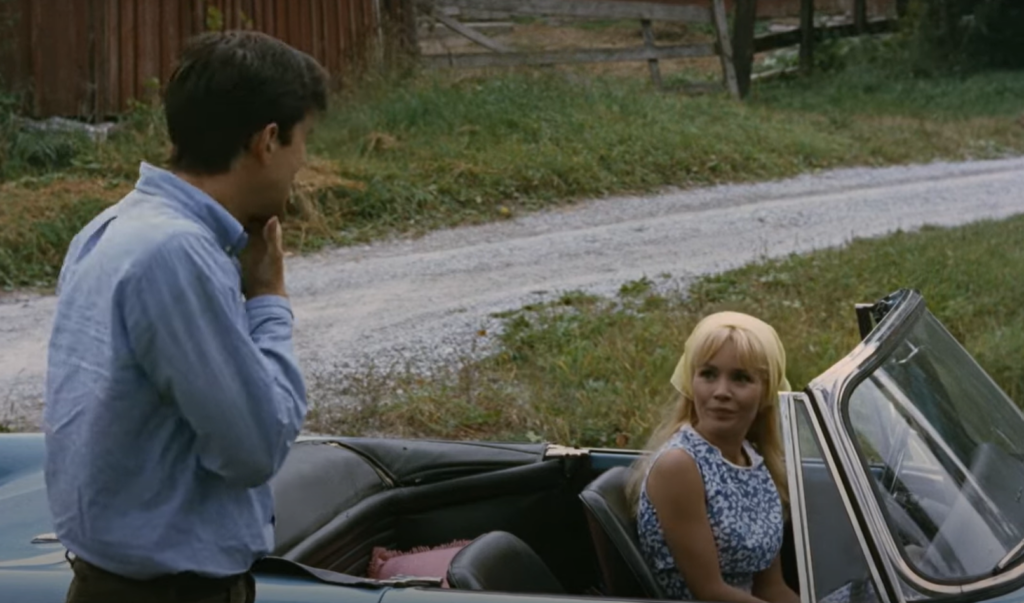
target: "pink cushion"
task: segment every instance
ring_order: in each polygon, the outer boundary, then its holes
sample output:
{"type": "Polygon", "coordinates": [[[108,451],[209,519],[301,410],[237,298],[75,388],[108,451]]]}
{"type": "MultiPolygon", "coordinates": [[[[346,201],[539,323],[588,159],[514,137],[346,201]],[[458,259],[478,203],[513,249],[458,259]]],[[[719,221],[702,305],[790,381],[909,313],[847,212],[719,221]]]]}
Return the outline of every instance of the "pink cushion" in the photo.
{"type": "Polygon", "coordinates": [[[446,576],[451,560],[471,540],[458,540],[450,543],[433,547],[416,547],[409,551],[396,551],[377,546],[373,549],[366,576],[373,579],[387,579],[402,575],[411,576],[441,578],[443,588],[448,588],[446,576]]]}

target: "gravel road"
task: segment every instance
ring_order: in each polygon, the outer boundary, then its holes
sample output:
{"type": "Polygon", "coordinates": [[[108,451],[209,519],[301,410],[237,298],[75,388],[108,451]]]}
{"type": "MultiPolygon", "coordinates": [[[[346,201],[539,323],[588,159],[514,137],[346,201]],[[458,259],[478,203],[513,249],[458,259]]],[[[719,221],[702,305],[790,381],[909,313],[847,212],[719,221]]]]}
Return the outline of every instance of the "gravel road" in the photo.
{"type": "MultiPolygon", "coordinates": [[[[288,260],[288,282],[297,322],[295,336],[298,353],[308,372],[353,370],[371,359],[408,358],[428,363],[441,361],[462,349],[478,330],[496,327],[491,314],[574,289],[610,294],[626,281],[668,273],[678,282],[741,265],[753,260],[843,244],[849,240],[930,225],[949,226],[1024,212],[1024,157],[1004,160],[874,169],[853,169],[825,172],[784,181],[667,192],[655,196],[602,199],[488,225],[440,231],[416,240],[397,240],[334,250],[288,260]]],[[[53,297],[14,295],[0,300],[0,420],[23,429],[38,429],[47,338],[55,305],[53,297]]]]}

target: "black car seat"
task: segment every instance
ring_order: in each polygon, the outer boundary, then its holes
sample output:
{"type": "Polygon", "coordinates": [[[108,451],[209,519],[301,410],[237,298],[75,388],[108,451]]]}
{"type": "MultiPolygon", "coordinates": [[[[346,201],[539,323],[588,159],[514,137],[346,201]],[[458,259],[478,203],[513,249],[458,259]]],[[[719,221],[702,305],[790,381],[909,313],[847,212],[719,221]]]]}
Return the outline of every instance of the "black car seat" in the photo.
{"type": "Polygon", "coordinates": [[[665,595],[653,576],[640,551],[635,522],[626,493],[626,486],[630,472],[628,467],[615,467],[606,471],[586,487],[580,494],[588,521],[607,595],[617,597],[666,599],[665,595]]]}
{"type": "Polygon", "coordinates": [[[478,537],[457,553],[450,563],[447,573],[447,583],[454,589],[516,593],[565,594],[564,588],[539,556],[522,540],[508,532],[494,531],[478,537]]]}

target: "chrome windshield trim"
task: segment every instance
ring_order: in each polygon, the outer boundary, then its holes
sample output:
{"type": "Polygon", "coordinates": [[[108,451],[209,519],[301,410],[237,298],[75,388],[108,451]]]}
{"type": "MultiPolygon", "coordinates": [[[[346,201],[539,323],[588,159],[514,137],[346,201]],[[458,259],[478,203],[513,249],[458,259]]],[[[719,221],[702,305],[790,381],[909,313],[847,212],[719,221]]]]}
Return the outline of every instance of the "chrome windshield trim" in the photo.
{"type": "Polygon", "coordinates": [[[840,393],[836,398],[827,401],[830,412],[837,412],[840,400],[844,400],[845,388],[850,387],[850,382],[871,372],[879,366],[903,340],[916,323],[917,319],[926,311],[923,298],[915,290],[907,293],[901,303],[891,310],[877,327],[848,354],[810,383],[808,387],[814,387],[840,393]]]}
{"type": "Polygon", "coordinates": [[[787,472],[791,515],[801,603],[814,603],[816,590],[814,585],[813,566],[808,538],[806,533],[807,525],[806,507],[804,500],[803,476],[797,417],[794,408],[796,398],[803,394],[791,393],[780,393],[780,422],[787,465],[790,469],[787,472]]]}
{"type": "MultiPolygon", "coordinates": [[[[906,583],[924,595],[935,596],[952,596],[972,594],[1010,584],[1024,578],[1024,563],[996,576],[981,576],[955,584],[937,583],[922,575],[903,558],[882,513],[860,455],[847,429],[842,410],[848,403],[852,391],[889,357],[905,336],[927,312],[923,297],[916,291],[910,290],[862,342],[845,357],[808,385],[808,389],[820,402],[820,409],[828,424],[828,432],[835,436],[835,452],[839,462],[849,475],[848,486],[859,507],[876,544],[884,554],[885,567],[893,585],[897,584],[894,571],[898,572],[906,583]]],[[[895,589],[900,601],[904,601],[901,589],[895,589]]]]}
{"type": "Polygon", "coordinates": [[[997,564],[995,569],[998,571],[1003,571],[1010,562],[1024,550],[1024,540],[1022,540],[1009,551],[997,564]]]}

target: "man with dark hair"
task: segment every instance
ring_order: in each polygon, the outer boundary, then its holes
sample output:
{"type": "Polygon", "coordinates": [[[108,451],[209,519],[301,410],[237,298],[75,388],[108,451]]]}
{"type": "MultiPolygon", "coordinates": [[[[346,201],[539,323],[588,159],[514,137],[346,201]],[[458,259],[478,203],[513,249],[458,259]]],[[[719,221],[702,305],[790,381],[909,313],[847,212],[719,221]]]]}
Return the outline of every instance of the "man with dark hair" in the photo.
{"type": "Polygon", "coordinates": [[[268,481],[277,472],[302,427],[307,408],[304,382],[292,349],[292,315],[285,287],[280,223],[294,177],[304,162],[310,125],[327,107],[327,76],[312,58],[271,37],[253,31],[203,34],[188,45],[165,91],[165,109],[173,153],[169,172],[143,162],[135,189],[88,224],[71,242],[59,279],[57,308],[49,349],[44,426],[47,444],[46,479],[56,534],[67,549],[75,573],[66,600],[75,603],[253,601],[255,588],[250,565],[273,549],[273,503],[268,481]]]}

